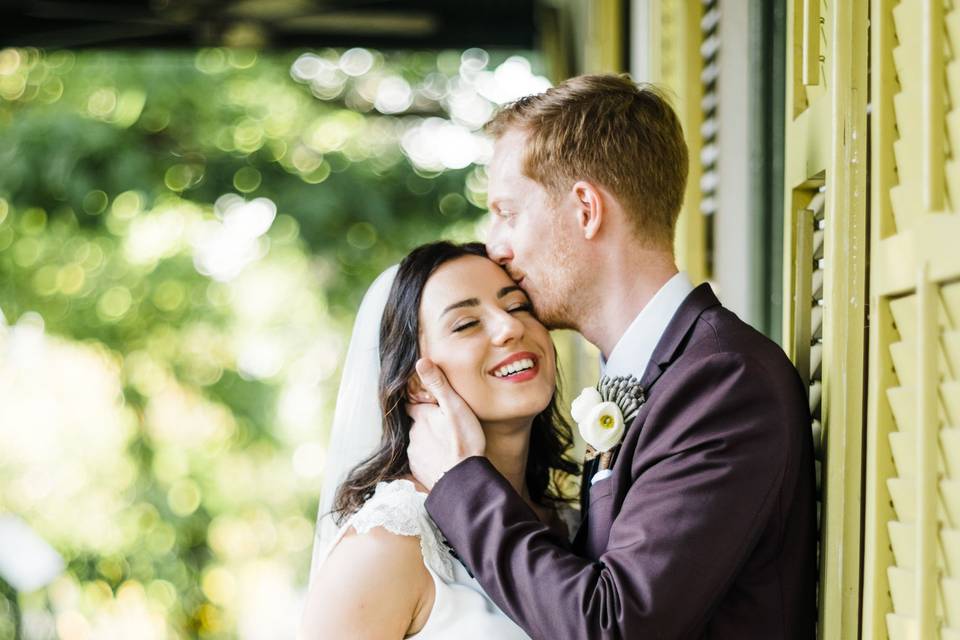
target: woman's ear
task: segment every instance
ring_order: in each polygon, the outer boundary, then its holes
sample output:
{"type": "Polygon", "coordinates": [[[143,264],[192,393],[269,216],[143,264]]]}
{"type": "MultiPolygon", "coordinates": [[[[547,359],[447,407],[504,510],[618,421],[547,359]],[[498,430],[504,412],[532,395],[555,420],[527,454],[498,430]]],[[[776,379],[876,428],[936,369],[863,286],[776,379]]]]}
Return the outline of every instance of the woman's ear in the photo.
{"type": "Polygon", "coordinates": [[[436,400],[432,394],[425,388],[418,374],[414,372],[408,381],[407,386],[407,394],[409,399],[415,403],[423,403],[436,404],[436,400]]]}

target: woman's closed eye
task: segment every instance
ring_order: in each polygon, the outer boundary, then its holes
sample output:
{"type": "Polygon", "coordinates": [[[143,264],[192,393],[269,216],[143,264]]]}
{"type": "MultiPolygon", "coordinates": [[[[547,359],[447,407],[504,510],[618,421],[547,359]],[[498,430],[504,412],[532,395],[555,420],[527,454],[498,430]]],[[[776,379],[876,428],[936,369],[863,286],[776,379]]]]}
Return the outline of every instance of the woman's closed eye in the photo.
{"type": "MultiPolygon", "coordinates": [[[[533,314],[534,312],[532,304],[528,302],[515,304],[506,309],[508,313],[514,314],[521,313],[528,313],[533,314]]],[[[473,319],[475,320],[465,320],[454,325],[452,329],[454,333],[462,332],[480,324],[479,320],[473,319]]]]}
{"type": "Polygon", "coordinates": [[[523,312],[533,313],[533,308],[532,304],[527,302],[528,303],[523,303],[512,306],[508,310],[510,313],[523,312]]]}
{"type": "Polygon", "coordinates": [[[452,329],[453,332],[461,332],[475,326],[479,325],[479,320],[468,320],[455,325],[452,329]]]}

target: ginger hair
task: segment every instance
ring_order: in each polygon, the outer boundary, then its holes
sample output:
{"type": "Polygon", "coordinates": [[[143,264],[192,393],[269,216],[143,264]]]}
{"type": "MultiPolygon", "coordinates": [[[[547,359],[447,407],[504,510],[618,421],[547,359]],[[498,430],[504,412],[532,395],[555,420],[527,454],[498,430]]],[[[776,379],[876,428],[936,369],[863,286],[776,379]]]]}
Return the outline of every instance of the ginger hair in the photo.
{"type": "Polygon", "coordinates": [[[636,236],[646,246],[672,250],[676,222],[683,202],[688,172],[688,152],[680,122],[663,91],[651,84],[635,84],[627,75],[597,74],[571,78],[542,93],[524,97],[504,107],[486,124],[485,131],[496,139],[511,131],[520,131],[528,137],[523,162],[523,174],[543,185],[553,198],[561,196],[578,180],[587,180],[605,188],[615,196],[630,216],[636,236]]]}

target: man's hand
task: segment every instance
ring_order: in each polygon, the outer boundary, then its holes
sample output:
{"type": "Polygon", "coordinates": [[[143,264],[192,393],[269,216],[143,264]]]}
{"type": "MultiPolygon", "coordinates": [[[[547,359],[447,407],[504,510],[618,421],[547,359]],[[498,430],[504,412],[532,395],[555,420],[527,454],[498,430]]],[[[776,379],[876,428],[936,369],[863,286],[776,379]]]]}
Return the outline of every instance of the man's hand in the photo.
{"type": "Polygon", "coordinates": [[[407,404],[406,409],[414,422],[410,434],[410,444],[408,448],[408,457],[412,473],[420,483],[430,490],[444,473],[466,458],[485,454],[485,437],[478,420],[469,407],[449,384],[441,370],[428,359],[420,359],[415,367],[425,388],[433,397],[436,403],[407,404]]]}

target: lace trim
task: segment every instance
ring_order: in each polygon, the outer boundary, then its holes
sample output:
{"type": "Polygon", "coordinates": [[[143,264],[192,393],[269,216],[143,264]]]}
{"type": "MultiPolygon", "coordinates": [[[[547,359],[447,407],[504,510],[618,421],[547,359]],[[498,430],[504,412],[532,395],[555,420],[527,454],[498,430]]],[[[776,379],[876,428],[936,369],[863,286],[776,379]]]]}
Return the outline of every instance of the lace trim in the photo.
{"type": "Polygon", "coordinates": [[[427,566],[446,580],[450,581],[454,580],[454,568],[452,560],[442,542],[442,535],[427,513],[425,506],[426,495],[417,491],[414,484],[406,479],[378,483],[374,494],[350,520],[346,526],[353,526],[359,534],[364,534],[377,527],[381,527],[394,534],[419,537],[422,555],[427,566]]]}

